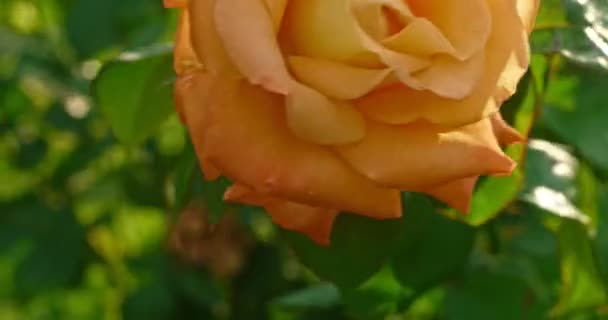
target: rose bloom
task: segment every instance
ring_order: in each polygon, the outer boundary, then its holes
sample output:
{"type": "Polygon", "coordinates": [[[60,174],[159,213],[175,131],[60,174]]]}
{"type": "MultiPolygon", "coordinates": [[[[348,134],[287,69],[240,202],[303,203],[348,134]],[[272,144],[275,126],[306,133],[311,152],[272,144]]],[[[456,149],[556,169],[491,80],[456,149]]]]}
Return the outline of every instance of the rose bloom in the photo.
{"type": "Polygon", "coordinates": [[[189,130],[206,179],[228,176],[235,184],[225,193],[225,200],[264,207],[275,222],[284,228],[301,232],[320,244],[328,244],[333,222],[339,212],[350,212],[377,219],[399,218],[402,213],[400,191],[423,192],[460,211],[467,212],[476,180],[483,175],[510,175],[516,163],[502,152],[502,146],[523,141],[519,133],[505,123],[498,111],[501,104],[514,93],[518,82],[528,68],[530,55],[527,41],[541,0],[166,0],[165,6],[181,9],[175,48],[175,69],[178,76],[175,86],[176,107],[189,130]]]}

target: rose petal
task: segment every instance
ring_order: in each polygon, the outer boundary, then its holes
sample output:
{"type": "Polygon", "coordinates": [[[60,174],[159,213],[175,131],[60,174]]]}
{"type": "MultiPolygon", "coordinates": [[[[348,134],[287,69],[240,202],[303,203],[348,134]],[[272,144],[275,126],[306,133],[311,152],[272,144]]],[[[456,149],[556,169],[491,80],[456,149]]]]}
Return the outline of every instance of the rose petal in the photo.
{"type": "Polygon", "coordinates": [[[387,49],[366,32],[357,20],[354,8],[358,2],[352,2],[348,0],[336,0],[332,1],[320,0],[292,0],[288,8],[288,21],[285,38],[288,38],[295,55],[305,56],[354,64],[374,68],[390,67],[400,80],[417,89],[423,89],[418,83],[413,81],[412,74],[430,65],[428,60],[397,52],[387,49]]]}
{"type": "Polygon", "coordinates": [[[415,18],[407,26],[398,33],[382,41],[382,43],[392,50],[405,53],[423,56],[428,56],[441,53],[459,57],[462,61],[467,58],[459,56],[457,51],[450,42],[434,24],[425,18],[415,18]]]}
{"type": "Polygon", "coordinates": [[[345,64],[328,60],[317,59],[299,56],[290,56],[288,60],[290,68],[295,77],[301,82],[317,90],[331,98],[341,100],[350,100],[358,98],[368,93],[384,82],[390,73],[389,69],[370,69],[355,67],[345,64]]]}
{"type": "Polygon", "coordinates": [[[217,32],[214,20],[214,14],[216,3],[221,2],[217,0],[197,0],[195,1],[188,1],[188,11],[190,20],[192,47],[208,72],[212,74],[238,74],[235,68],[227,54],[217,32]]]}
{"type": "Polygon", "coordinates": [[[191,130],[192,138],[198,157],[203,174],[207,180],[215,180],[220,176],[220,172],[207,156],[204,151],[205,147],[203,137],[196,134],[203,131],[208,125],[208,120],[206,114],[207,105],[210,95],[211,79],[202,73],[192,73],[186,76],[178,77],[175,83],[175,90],[174,90],[176,109],[182,120],[191,130]],[[189,117],[189,110],[197,110],[197,117],[189,117]]]}
{"type": "Polygon", "coordinates": [[[516,85],[525,72],[528,66],[529,48],[525,31],[512,0],[488,1],[493,16],[501,17],[493,21],[492,33],[485,51],[485,63],[483,75],[471,95],[462,100],[455,100],[440,97],[431,92],[414,90],[401,86],[395,86],[389,89],[376,91],[356,101],[356,105],[369,117],[377,121],[393,124],[407,124],[420,120],[424,120],[436,124],[450,126],[458,126],[475,122],[496,112],[501,102],[514,93],[516,85]]]}
{"type": "Polygon", "coordinates": [[[264,91],[231,77],[213,79],[212,88],[206,90],[212,93],[204,110],[199,106],[186,104],[185,109],[191,134],[199,156],[210,160],[230,179],[250,186],[258,193],[308,205],[354,212],[377,218],[392,218],[401,216],[400,197],[398,191],[377,186],[354,171],[328,149],[302,141],[294,137],[285,124],[285,115],[281,97],[264,91]],[[204,123],[200,123],[202,118],[206,119],[204,123]]]}
{"type": "Polygon", "coordinates": [[[167,8],[186,8],[188,4],[188,0],[163,0],[164,7],[167,8]]]}
{"type": "MultiPolygon", "coordinates": [[[[359,56],[364,55],[366,50],[362,44],[357,29],[357,21],[351,10],[351,0],[290,0],[287,12],[287,18],[286,35],[293,47],[294,53],[298,55],[337,61],[351,61],[359,56]]],[[[375,59],[368,54],[368,58],[375,59]]]]}
{"type": "Polygon", "coordinates": [[[300,232],[305,234],[318,244],[326,246],[330,244],[331,231],[334,222],[339,212],[335,210],[314,207],[299,203],[287,201],[258,194],[251,188],[241,184],[235,184],[228,189],[224,196],[224,200],[230,202],[237,202],[257,206],[262,206],[272,218],[273,222],[288,230],[300,232]]]}
{"type": "Polygon", "coordinates": [[[365,134],[365,121],[361,114],[349,104],[345,102],[332,101],[322,94],[304,85],[294,82],[290,93],[285,102],[287,122],[290,129],[301,139],[321,145],[337,145],[351,143],[361,140],[365,134]]]}
{"type": "Polygon", "coordinates": [[[272,92],[283,94],[288,94],[291,78],[286,68],[281,51],[277,42],[272,18],[261,0],[222,0],[217,2],[215,9],[215,22],[218,33],[229,55],[240,71],[252,84],[260,85],[272,92]]]}
{"type": "Polygon", "coordinates": [[[525,142],[526,139],[519,132],[513,128],[507,123],[505,121],[500,113],[494,113],[490,118],[492,125],[494,133],[501,145],[506,145],[504,146],[525,142]]]}
{"type": "Polygon", "coordinates": [[[479,80],[483,74],[484,62],[484,54],[481,52],[464,61],[460,61],[448,56],[440,56],[434,59],[432,64],[429,68],[418,73],[415,77],[422,87],[442,97],[454,99],[462,99],[470,95],[476,87],[479,80]]]}
{"type": "Polygon", "coordinates": [[[466,63],[460,63],[449,58],[445,59],[437,58],[434,61],[421,59],[414,56],[405,54],[390,50],[378,43],[358,27],[360,36],[362,43],[366,49],[378,55],[383,63],[387,65],[395,74],[400,81],[411,89],[419,91],[424,90],[428,90],[435,94],[446,98],[455,99],[461,99],[470,94],[472,87],[476,84],[483,67],[483,60],[478,61],[479,57],[473,57],[466,63]],[[462,78],[458,81],[452,81],[459,76],[462,78]],[[451,78],[449,74],[456,74],[451,78]],[[416,75],[413,74],[418,71],[421,71],[416,75]],[[433,81],[435,77],[438,81],[433,81]]]}
{"type": "Polygon", "coordinates": [[[369,123],[366,137],[360,143],[336,148],[337,152],[356,169],[370,179],[380,184],[407,191],[423,191],[456,180],[479,175],[508,175],[514,170],[515,163],[501,151],[496,140],[489,119],[484,120],[452,131],[439,131],[423,124],[415,124],[407,126],[397,127],[369,123]]]}
{"type": "Polygon", "coordinates": [[[356,17],[359,24],[366,33],[376,40],[381,40],[393,33],[395,28],[401,29],[413,16],[407,4],[400,0],[351,0],[351,7],[356,17]]]}
{"type": "Polygon", "coordinates": [[[176,31],[174,53],[174,69],[177,75],[183,75],[194,70],[202,69],[203,67],[195,53],[192,44],[190,36],[190,28],[189,15],[187,9],[183,9],[180,13],[178,21],[178,26],[176,31]]]}
{"type": "Polygon", "coordinates": [[[426,18],[439,28],[444,36],[448,39],[456,51],[455,57],[461,60],[467,59],[483,49],[490,35],[493,23],[492,17],[497,17],[493,20],[500,20],[499,15],[491,14],[489,9],[487,0],[410,0],[408,2],[415,15],[426,18]]]}
{"type": "Polygon", "coordinates": [[[469,177],[444,184],[426,191],[424,192],[430,195],[464,214],[468,214],[470,212],[470,208],[475,185],[477,183],[478,177],[469,177]]]}
{"type": "Polygon", "coordinates": [[[437,125],[458,126],[473,122],[488,116],[496,111],[498,107],[494,98],[486,100],[477,87],[470,96],[462,100],[454,100],[440,97],[428,91],[421,91],[408,88],[403,85],[395,85],[390,87],[374,91],[368,95],[354,101],[355,106],[370,119],[380,122],[395,125],[401,125],[408,124],[423,120],[437,125]]]}
{"type": "Polygon", "coordinates": [[[264,0],[264,1],[272,19],[275,32],[279,31],[288,2],[288,0],[264,0]]]}
{"type": "Polygon", "coordinates": [[[535,22],[540,6],[540,0],[515,0],[517,3],[517,8],[523,24],[526,28],[529,33],[533,30],[535,22]]]}

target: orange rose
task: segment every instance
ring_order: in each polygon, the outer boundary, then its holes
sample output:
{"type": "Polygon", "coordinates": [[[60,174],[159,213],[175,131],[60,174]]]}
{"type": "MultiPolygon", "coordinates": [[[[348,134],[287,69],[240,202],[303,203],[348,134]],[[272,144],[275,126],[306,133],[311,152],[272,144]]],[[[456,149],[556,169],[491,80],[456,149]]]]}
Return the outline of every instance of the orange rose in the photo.
{"type": "Polygon", "coordinates": [[[306,234],[318,243],[328,244],[332,225],[338,212],[347,211],[378,219],[401,217],[400,191],[425,192],[463,212],[467,212],[476,179],[482,175],[509,175],[516,164],[502,152],[501,146],[521,141],[522,137],[502,120],[498,110],[503,101],[512,95],[529,64],[528,34],[531,30],[540,0],[165,0],[166,6],[181,8],[181,13],[175,46],[176,105],[190,132],[205,175],[210,180],[224,174],[235,182],[225,195],[225,200],[263,206],[277,224],[306,234]]]}

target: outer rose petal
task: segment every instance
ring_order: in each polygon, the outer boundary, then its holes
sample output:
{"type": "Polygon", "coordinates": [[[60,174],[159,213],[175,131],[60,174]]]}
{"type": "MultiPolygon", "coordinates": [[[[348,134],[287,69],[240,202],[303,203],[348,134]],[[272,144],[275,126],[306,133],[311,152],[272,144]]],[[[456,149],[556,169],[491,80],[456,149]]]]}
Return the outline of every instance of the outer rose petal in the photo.
{"type": "MultiPolygon", "coordinates": [[[[186,76],[178,77],[175,83],[175,89],[174,93],[175,99],[176,109],[182,120],[189,128],[205,128],[208,124],[208,120],[206,115],[207,104],[210,94],[211,83],[209,78],[202,73],[192,73],[186,76]],[[188,110],[195,109],[199,111],[196,117],[189,117],[188,110]]],[[[194,144],[197,153],[201,168],[206,179],[213,180],[220,176],[220,172],[216,167],[202,152],[205,148],[203,143],[194,144]]],[[[203,141],[198,137],[193,136],[192,139],[198,141],[203,141]]]]}
{"type": "Polygon", "coordinates": [[[250,188],[246,186],[237,184],[229,188],[226,192],[224,197],[226,201],[236,202],[263,207],[275,223],[286,229],[300,232],[306,234],[314,241],[321,245],[329,245],[332,227],[335,220],[338,214],[338,210],[325,209],[265,196],[256,193],[250,188]]]}
{"type": "Polygon", "coordinates": [[[186,8],[188,4],[188,0],[163,0],[164,7],[167,8],[186,8]]]}
{"type": "Polygon", "coordinates": [[[214,20],[214,15],[216,4],[222,0],[194,0],[188,2],[188,11],[190,18],[192,47],[208,72],[212,74],[237,74],[235,68],[227,54],[217,32],[214,20]]]}
{"type": "Polygon", "coordinates": [[[320,207],[338,209],[357,213],[376,218],[395,218],[401,216],[401,207],[399,194],[397,190],[379,187],[350,168],[328,149],[302,141],[291,134],[285,124],[283,102],[280,96],[271,94],[233,78],[215,78],[207,81],[211,87],[205,91],[211,93],[205,106],[185,104],[185,112],[189,127],[199,158],[208,159],[220,169],[226,176],[234,181],[250,186],[258,193],[291,201],[320,207]]]}
{"type": "Polygon", "coordinates": [[[291,78],[287,70],[279,47],[276,38],[272,18],[262,0],[222,0],[217,2],[215,9],[215,22],[217,30],[229,55],[240,71],[251,83],[262,86],[269,91],[284,94],[289,92],[291,78]]]}
{"type": "Polygon", "coordinates": [[[470,206],[474,190],[478,177],[470,177],[451,182],[425,191],[428,194],[432,196],[464,214],[468,214],[470,210],[470,206]]]}
{"type": "Polygon", "coordinates": [[[528,67],[529,49],[525,29],[520,19],[513,0],[494,0],[488,2],[494,20],[491,34],[486,49],[486,57],[483,75],[471,95],[462,100],[457,100],[442,98],[430,92],[414,90],[401,86],[395,86],[389,89],[376,91],[356,102],[359,108],[369,117],[377,121],[393,124],[408,124],[422,119],[435,124],[451,126],[458,126],[475,122],[496,112],[501,102],[514,93],[517,83],[528,67]],[[498,92],[498,102],[494,99],[498,92]]]}
{"type": "Polygon", "coordinates": [[[264,0],[264,1],[272,19],[275,31],[278,32],[280,28],[288,1],[289,0],[264,0]]]}
{"type": "Polygon", "coordinates": [[[190,29],[189,15],[187,9],[182,9],[179,16],[178,25],[175,38],[174,57],[174,68],[177,75],[183,75],[193,70],[202,69],[203,67],[195,53],[190,39],[191,34],[190,29]]]}
{"type": "Polygon", "coordinates": [[[402,127],[395,127],[378,124],[369,124],[367,136],[359,143],[337,148],[338,153],[355,168],[370,179],[378,183],[407,191],[424,191],[439,185],[467,177],[490,174],[499,175],[510,174],[516,164],[500,150],[489,120],[485,119],[479,122],[451,131],[442,132],[425,125],[416,124],[402,127]]]}
{"type": "Polygon", "coordinates": [[[527,29],[529,33],[533,30],[538,11],[540,7],[540,0],[515,0],[517,4],[518,11],[524,25],[527,29]]]}
{"type": "Polygon", "coordinates": [[[490,118],[492,126],[494,133],[498,140],[501,145],[508,145],[525,142],[525,138],[516,130],[509,125],[505,121],[500,113],[494,113],[490,118]]]}

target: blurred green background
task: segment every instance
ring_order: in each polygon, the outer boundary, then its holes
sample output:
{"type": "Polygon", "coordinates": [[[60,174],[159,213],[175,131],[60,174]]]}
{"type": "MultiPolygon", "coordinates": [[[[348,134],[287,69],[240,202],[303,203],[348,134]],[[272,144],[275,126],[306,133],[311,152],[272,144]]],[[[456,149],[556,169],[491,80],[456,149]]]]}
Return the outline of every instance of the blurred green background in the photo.
{"type": "MultiPolygon", "coordinates": [[[[185,130],[172,110],[170,48],[177,12],[163,9],[159,0],[0,0],[0,320],[41,319],[435,319],[608,319],[607,280],[608,258],[608,3],[604,0],[542,0],[542,11],[532,39],[534,55],[532,69],[521,83],[519,92],[503,109],[508,119],[522,132],[535,122],[525,161],[513,177],[482,181],[470,217],[456,217],[438,204],[416,194],[404,194],[406,215],[404,220],[381,222],[345,215],[338,220],[331,248],[318,248],[303,237],[277,229],[259,208],[223,205],[220,198],[229,181],[203,182],[185,130]]],[[[519,160],[526,150],[521,145],[508,151],[519,160]]]]}

